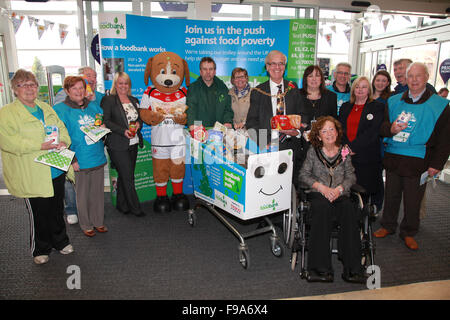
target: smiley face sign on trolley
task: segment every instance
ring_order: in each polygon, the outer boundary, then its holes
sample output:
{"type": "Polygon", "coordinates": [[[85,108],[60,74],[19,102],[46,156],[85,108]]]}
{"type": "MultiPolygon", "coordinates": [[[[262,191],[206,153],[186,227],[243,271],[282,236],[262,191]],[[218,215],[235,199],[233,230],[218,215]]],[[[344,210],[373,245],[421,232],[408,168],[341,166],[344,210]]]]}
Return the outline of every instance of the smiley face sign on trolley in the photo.
{"type": "Polygon", "coordinates": [[[197,197],[214,205],[243,220],[247,220],[290,209],[291,203],[291,198],[293,163],[293,154],[291,150],[286,150],[267,153],[254,154],[250,152],[244,164],[239,164],[225,160],[207,145],[192,139],[191,151],[193,168],[192,172],[193,176],[194,192],[197,197]]]}

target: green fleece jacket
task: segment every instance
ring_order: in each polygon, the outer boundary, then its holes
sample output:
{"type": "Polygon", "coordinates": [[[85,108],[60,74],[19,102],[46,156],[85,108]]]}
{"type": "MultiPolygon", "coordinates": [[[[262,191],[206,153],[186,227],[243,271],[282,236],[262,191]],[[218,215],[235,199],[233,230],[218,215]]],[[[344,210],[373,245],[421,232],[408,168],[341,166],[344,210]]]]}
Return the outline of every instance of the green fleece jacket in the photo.
{"type": "Polygon", "coordinates": [[[231,99],[228,93],[229,90],[223,81],[215,76],[212,85],[209,87],[204,83],[201,77],[189,86],[186,103],[188,107],[187,112],[187,126],[194,124],[194,121],[202,121],[203,127],[213,127],[216,121],[217,121],[223,124],[228,123],[232,124],[234,114],[231,105],[231,99]]]}
{"type": "MultiPolygon", "coordinates": [[[[54,195],[50,166],[35,162],[33,159],[49,151],[44,150],[40,150],[41,146],[45,139],[45,133],[43,124],[25,108],[25,106],[18,99],[13,102],[0,108],[0,146],[3,165],[3,172],[5,183],[10,194],[20,198],[51,197],[54,195]]],[[[59,129],[61,142],[65,142],[68,147],[71,142],[67,129],[51,107],[47,104],[39,100],[35,100],[35,104],[41,108],[44,114],[45,125],[56,125],[59,129]]]]}

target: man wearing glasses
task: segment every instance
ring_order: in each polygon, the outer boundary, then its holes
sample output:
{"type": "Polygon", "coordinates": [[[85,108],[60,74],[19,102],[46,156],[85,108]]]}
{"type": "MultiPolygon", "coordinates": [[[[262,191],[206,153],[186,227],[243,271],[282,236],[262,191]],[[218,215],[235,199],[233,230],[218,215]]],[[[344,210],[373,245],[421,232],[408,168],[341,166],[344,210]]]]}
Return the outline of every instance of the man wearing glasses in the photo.
{"type": "Polygon", "coordinates": [[[279,150],[291,149],[294,153],[294,167],[293,180],[295,186],[297,184],[299,171],[303,157],[303,149],[302,136],[299,130],[294,129],[277,131],[271,129],[271,118],[276,115],[283,114],[285,115],[294,114],[300,115],[301,105],[301,101],[297,85],[293,82],[289,82],[283,78],[286,66],[287,58],[282,52],[275,50],[269,53],[265,59],[265,65],[266,69],[269,74],[269,80],[257,86],[252,92],[250,98],[250,106],[246,122],[249,135],[252,140],[256,141],[261,151],[267,150],[269,145],[274,142],[279,144],[279,150]]]}
{"type": "Polygon", "coordinates": [[[349,84],[351,76],[351,65],[347,63],[341,62],[336,67],[334,72],[334,76],[335,80],[332,85],[327,86],[327,89],[337,94],[337,103],[338,113],[339,115],[339,110],[342,104],[350,100],[350,89],[351,89],[349,84]]]}

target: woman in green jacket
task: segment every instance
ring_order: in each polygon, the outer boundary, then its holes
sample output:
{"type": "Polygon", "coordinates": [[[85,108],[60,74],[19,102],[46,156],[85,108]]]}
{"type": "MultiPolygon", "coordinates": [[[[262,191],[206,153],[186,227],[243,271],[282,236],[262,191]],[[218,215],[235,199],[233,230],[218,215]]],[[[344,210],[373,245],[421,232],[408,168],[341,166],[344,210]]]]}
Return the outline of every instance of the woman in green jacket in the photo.
{"type": "Polygon", "coordinates": [[[37,99],[39,86],[35,76],[30,72],[21,69],[16,72],[11,81],[12,88],[17,99],[13,102],[0,109],[0,146],[2,158],[4,180],[9,192],[15,197],[24,198],[30,215],[30,224],[31,250],[35,264],[42,264],[48,262],[50,252],[54,248],[64,255],[73,252],[73,248],[69,241],[63,216],[64,185],[65,175],[63,171],[34,161],[34,159],[52,149],[61,149],[69,146],[71,141],[66,128],[51,107],[47,104],[37,99]],[[49,126],[57,127],[59,131],[59,141],[50,140],[46,142],[46,130],[49,126]]]}

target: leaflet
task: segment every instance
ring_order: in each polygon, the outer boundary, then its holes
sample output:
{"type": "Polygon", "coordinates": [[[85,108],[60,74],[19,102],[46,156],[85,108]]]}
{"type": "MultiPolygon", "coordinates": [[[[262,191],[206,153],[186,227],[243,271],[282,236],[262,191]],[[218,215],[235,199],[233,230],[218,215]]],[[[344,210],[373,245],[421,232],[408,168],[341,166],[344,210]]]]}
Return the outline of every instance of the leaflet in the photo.
{"type": "Polygon", "coordinates": [[[34,161],[47,165],[51,166],[56,168],[67,172],[69,168],[75,154],[76,153],[67,148],[59,151],[50,151],[47,153],[37,157],[34,161]]]}
{"type": "Polygon", "coordinates": [[[87,125],[85,126],[81,126],[80,129],[94,142],[98,142],[100,139],[111,131],[110,129],[93,125],[87,125]]]}

